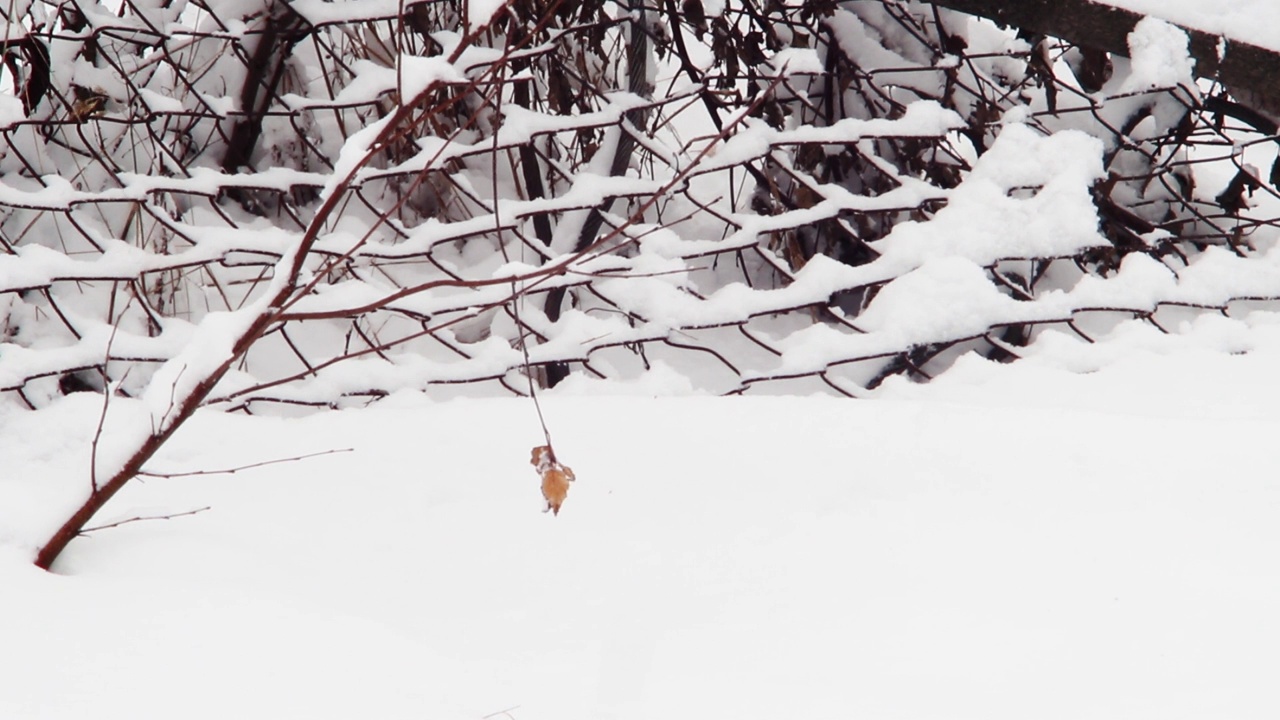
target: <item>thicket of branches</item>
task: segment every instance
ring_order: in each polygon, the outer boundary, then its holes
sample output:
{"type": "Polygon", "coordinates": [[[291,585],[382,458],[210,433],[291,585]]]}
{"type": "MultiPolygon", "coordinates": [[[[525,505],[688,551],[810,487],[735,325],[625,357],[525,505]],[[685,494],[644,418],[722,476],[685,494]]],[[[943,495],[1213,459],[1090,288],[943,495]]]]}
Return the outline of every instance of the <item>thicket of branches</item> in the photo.
{"type": "Polygon", "coordinates": [[[927,379],[965,351],[1013,359],[1042,327],[1064,327],[1091,343],[1105,322],[1138,317],[1163,330],[1162,313],[1191,308],[1226,314],[1238,300],[1274,300],[1280,284],[1263,254],[1274,219],[1259,209],[1277,182],[1247,160],[1275,141],[1276,127],[1205,82],[1142,83],[1126,60],[914,1],[513,0],[480,17],[481,3],[284,0],[127,0],[116,4],[22,2],[8,6],[0,116],[0,392],[8,404],[36,409],[71,391],[142,399],[154,421],[118,466],[96,470],[90,501],[41,554],[44,565],[197,407],[341,406],[402,390],[528,393],[529,384],[628,380],[653,371],[717,393],[815,390],[858,396],[896,373],[927,379]]]}

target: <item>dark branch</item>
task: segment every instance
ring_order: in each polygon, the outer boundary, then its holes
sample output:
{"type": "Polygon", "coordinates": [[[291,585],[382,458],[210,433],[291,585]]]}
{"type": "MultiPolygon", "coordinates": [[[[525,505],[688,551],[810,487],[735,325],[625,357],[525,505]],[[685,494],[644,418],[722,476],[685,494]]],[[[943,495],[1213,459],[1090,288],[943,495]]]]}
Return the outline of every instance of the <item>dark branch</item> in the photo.
{"type": "MultiPolygon", "coordinates": [[[[990,19],[1002,24],[1058,37],[1078,45],[1101,49],[1124,56],[1128,56],[1127,36],[1145,16],[1088,0],[933,0],[935,5],[990,19]]],[[[1242,42],[1227,39],[1221,59],[1218,54],[1221,37],[1197,29],[1184,27],[1190,38],[1190,53],[1196,62],[1196,71],[1200,76],[1220,80],[1243,105],[1280,117],[1280,53],[1242,42]]]]}

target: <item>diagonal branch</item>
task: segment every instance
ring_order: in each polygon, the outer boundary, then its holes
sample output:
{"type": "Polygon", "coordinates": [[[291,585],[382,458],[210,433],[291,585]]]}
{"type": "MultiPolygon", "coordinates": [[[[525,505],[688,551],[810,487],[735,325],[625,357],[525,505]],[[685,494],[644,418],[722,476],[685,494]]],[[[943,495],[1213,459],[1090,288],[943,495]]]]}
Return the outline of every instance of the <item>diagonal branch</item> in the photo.
{"type": "MultiPolygon", "coordinates": [[[[267,296],[247,308],[230,314],[247,320],[220,362],[208,369],[179,393],[174,380],[175,396],[160,421],[125,460],[117,471],[70,516],[39,549],[34,563],[39,567],[48,570],[72,540],[79,536],[90,519],[131,480],[141,472],[143,467],[195,412],[225,375],[261,337],[279,322],[285,308],[301,287],[306,291],[315,283],[301,283],[305,261],[327,223],[341,205],[360,172],[377,153],[415,124],[413,117],[417,106],[444,84],[437,78],[426,85],[408,102],[404,102],[380,124],[374,138],[334,185],[299,240],[275,265],[275,275],[267,296]]],[[[484,24],[465,35],[446,59],[451,64],[456,63],[461,56],[490,27],[484,24]]],[[[165,364],[186,363],[182,354],[165,364]]]]}

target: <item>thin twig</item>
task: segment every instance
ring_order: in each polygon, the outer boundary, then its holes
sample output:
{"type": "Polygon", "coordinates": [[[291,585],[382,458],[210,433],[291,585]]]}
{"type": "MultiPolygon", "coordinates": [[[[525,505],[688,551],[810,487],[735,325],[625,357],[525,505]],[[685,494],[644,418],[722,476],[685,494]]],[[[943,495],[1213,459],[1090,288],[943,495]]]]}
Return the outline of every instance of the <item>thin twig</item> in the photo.
{"type": "Polygon", "coordinates": [[[98,526],[88,528],[84,528],[79,531],[80,535],[102,530],[118,527],[135,522],[155,520],[168,520],[181,517],[194,515],[211,509],[211,506],[205,506],[191,510],[164,515],[148,516],[137,516],[114,522],[98,526]]]}
{"type": "MultiPolygon", "coordinates": [[[[516,278],[511,280],[511,301],[512,316],[516,326],[517,343],[522,354],[523,364],[528,385],[528,391],[537,415],[551,460],[555,463],[555,452],[537,391],[533,376],[525,329],[520,317],[520,305],[525,294],[518,286],[516,278]]],[[[491,175],[494,212],[496,241],[506,263],[511,261],[503,239],[503,227],[498,210],[501,202],[498,185],[497,159],[498,133],[493,133],[494,152],[492,156],[494,169],[491,175]]],[[[495,114],[501,118],[503,93],[497,92],[495,100],[495,114]]],[[[505,81],[505,65],[497,73],[499,83],[505,81]]],[[[510,54],[513,35],[508,34],[506,53],[510,54]]]]}
{"type": "MultiPolygon", "coordinates": [[[[114,324],[108,341],[103,361],[102,372],[103,386],[103,399],[102,408],[91,444],[90,472],[91,478],[91,494],[97,494],[99,490],[97,475],[97,460],[99,443],[103,432],[112,392],[111,383],[107,373],[107,364],[110,359],[112,346],[120,325],[114,324]]],[[[115,292],[118,285],[112,285],[112,307],[114,304],[115,292]]]]}
{"type": "Polygon", "coordinates": [[[221,474],[234,474],[240,471],[278,464],[303,460],[331,454],[353,452],[354,448],[330,449],[329,450],[292,457],[265,461],[226,469],[212,470],[203,470],[169,473],[156,472],[144,470],[139,470],[137,474],[148,477],[171,478],[221,474]]]}
{"type": "Polygon", "coordinates": [[[500,716],[504,716],[510,720],[514,720],[514,717],[511,713],[512,711],[520,708],[520,705],[515,705],[508,708],[491,713],[482,717],[482,720],[490,720],[493,718],[500,716]]]}

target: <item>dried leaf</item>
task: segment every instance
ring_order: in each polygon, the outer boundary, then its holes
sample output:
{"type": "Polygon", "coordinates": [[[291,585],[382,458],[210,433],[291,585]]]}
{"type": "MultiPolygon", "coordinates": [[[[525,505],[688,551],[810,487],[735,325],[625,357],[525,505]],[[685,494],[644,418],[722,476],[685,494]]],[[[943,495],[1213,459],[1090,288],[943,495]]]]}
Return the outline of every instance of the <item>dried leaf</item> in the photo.
{"type": "Polygon", "coordinates": [[[704,34],[708,32],[708,25],[704,7],[701,0],[685,0],[682,4],[682,10],[684,19],[694,29],[695,35],[698,40],[702,40],[704,34]]]}
{"type": "Polygon", "coordinates": [[[102,114],[108,99],[106,95],[96,92],[74,87],[77,97],[70,111],[70,119],[77,123],[82,123],[88,118],[102,114]]]}
{"type": "Polygon", "coordinates": [[[1245,194],[1251,195],[1259,187],[1259,183],[1246,170],[1241,169],[1222,192],[1215,197],[1215,202],[1227,213],[1235,215],[1250,206],[1245,194]]]}
{"type": "Polygon", "coordinates": [[[548,506],[543,511],[551,510],[556,516],[567,495],[570,483],[574,482],[576,478],[571,468],[561,464],[555,459],[554,453],[549,445],[533,447],[531,455],[531,463],[541,476],[541,482],[542,492],[548,506]]]}
{"type": "Polygon", "coordinates": [[[1079,52],[1079,60],[1072,68],[1081,87],[1087,93],[1098,93],[1106,83],[1113,75],[1114,67],[1109,54],[1105,50],[1089,47],[1080,47],[1079,52]]]}

